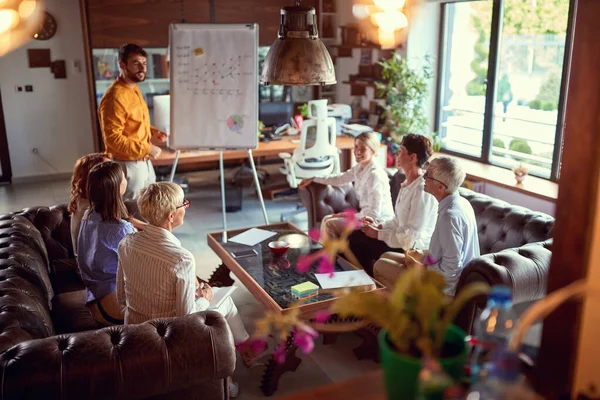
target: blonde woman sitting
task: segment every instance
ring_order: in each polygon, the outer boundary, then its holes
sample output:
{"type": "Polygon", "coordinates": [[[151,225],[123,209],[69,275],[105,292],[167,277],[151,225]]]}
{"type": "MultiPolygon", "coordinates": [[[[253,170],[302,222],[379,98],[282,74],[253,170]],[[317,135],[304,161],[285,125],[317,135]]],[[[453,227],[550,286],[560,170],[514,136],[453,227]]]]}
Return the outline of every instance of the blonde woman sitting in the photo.
{"type": "MultiPolygon", "coordinates": [[[[359,219],[368,218],[373,221],[386,221],[392,219],[394,215],[391,198],[389,179],[385,171],[373,158],[380,148],[380,142],[377,134],[373,132],[366,132],[357,136],[355,140],[354,154],[357,165],[345,172],[336,176],[305,179],[300,183],[299,188],[304,188],[313,182],[337,186],[341,186],[353,182],[358,199],[360,210],[357,215],[359,219]]],[[[338,238],[344,228],[344,213],[339,213],[325,216],[321,224],[321,237],[338,238]]]]}

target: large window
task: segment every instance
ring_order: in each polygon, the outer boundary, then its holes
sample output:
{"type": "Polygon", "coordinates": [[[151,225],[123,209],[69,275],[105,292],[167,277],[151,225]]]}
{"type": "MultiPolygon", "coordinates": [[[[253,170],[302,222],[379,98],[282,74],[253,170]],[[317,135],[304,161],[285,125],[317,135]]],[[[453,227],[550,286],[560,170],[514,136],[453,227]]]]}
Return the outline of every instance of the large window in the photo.
{"type": "Polygon", "coordinates": [[[557,180],[560,146],[562,136],[561,117],[562,94],[561,92],[567,43],[570,0],[484,0],[444,4],[443,37],[440,56],[439,127],[446,151],[467,155],[486,162],[510,168],[522,162],[527,165],[531,174],[557,180]]]}

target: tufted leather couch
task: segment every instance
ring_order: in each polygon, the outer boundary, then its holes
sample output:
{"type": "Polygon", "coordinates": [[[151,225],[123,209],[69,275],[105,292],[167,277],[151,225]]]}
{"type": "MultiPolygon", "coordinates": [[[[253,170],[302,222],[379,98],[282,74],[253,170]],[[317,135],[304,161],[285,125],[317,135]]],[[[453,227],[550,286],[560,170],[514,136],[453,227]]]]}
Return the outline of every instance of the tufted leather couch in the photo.
{"type": "Polygon", "coordinates": [[[63,261],[73,257],[69,226],[69,216],[65,205],[50,207],[37,207],[0,215],[0,341],[1,399],[105,399],[118,398],[137,399],[142,398],[165,399],[227,399],[227,378],[235,369],[235,354],[232,335],[224,318],[216,312],[200,312],[180,318],[158,319],[137,325],[121,326],[100,329],[85,306],[85,292],[73,263],[63,261]]]}
{"type": "MultiPolygon", "coordinates": [[[[541,298],[545,295],[551,255],[551,237],[554,219],[546,214],[532,211],[461,187],[460,195],[466,198],[473,207],[477,221],[481,256],[471,261],[463,270],[457,286],[457,295],[469,282],[485,282],[491,285],[503,284],[513,288],[513,302],[518,312],[525,309],[530,303],[541,298]]],[[[347,208],[358,208],[358,200],[351,184],[340,187],[335,187],[313,183],[300,192],[300,197],[308,212],[309,228],[316,227],[325,215],[340,212],[347,208]]],[[[471,332],[475,316],[485,305],[485,296],[473,300],[466,305],[454,322],[467,332],[471,332]]],[[[394,202],[404,176],[398,172],[390,182],[394,202]]]]}

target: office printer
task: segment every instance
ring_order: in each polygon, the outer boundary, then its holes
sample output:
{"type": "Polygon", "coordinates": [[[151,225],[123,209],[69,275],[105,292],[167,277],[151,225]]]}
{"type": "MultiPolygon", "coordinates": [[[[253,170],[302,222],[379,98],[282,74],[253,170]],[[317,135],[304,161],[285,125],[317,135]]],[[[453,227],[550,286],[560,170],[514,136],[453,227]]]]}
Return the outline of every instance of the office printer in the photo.
{"type": "Polygon", "coordinates": [[[350,105],[344,104],[331,104],[327,106],[328,113],[328,117],[332,117],[336,119],[337,135],[339,136],[343,134],[341,130],[342,124],[348,123],[352,118],[352,111],[350,105]]]}

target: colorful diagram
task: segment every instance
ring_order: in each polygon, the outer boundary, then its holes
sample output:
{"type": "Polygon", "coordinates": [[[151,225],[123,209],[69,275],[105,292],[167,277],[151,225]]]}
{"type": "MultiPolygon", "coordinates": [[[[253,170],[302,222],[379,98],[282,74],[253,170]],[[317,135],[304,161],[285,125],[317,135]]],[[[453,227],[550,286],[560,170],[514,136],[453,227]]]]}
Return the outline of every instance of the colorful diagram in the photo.
{"type": "Polygon", "coordinates": [[[244,124],[244,116],[235,114],[229,116],[226,121],[228,128],[233,132],[240,133],[243,128],[244,124]]]}

